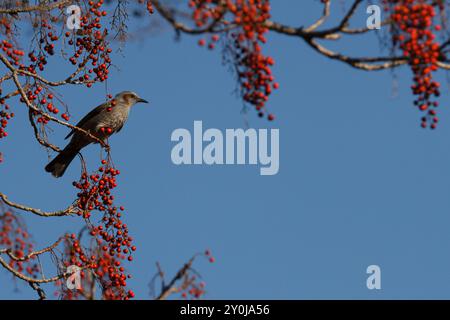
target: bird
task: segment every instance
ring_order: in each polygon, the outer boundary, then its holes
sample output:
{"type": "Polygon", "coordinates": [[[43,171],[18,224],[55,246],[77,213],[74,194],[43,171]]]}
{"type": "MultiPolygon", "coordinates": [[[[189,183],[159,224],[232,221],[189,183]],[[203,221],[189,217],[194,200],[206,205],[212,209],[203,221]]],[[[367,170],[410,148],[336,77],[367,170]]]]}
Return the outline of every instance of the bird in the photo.
{"type": "MultiPolygon", "coordinates": [[[[107,138],[113,134],[119,132],[127,121],[131,107],[138,103],[149,103],[148,101],[139,97],[134,91],[124,91],[117,94],[113,99],[98,106],[92,110],[81,119],[76,126],[88,132],[102,141],[106,141],[107,138]]],[[[71,140],[63,150],[50,162],[46,165],[45,170],[57,178],[62,177],[72,161],[83,148],[92,143],[98,143],[98,141],[80,131],[72,129],[72,131],[64,138],[67,139],[72,136],[71,140]]]]}

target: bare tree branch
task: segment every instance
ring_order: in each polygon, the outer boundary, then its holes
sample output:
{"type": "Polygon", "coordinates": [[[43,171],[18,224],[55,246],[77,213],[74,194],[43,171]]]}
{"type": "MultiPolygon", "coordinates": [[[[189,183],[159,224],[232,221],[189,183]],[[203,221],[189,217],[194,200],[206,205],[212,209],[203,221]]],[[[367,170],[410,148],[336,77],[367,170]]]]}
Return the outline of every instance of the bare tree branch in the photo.
{"type": "Polygon", "coordinates": [[[58,211],[52,212],[45,212],[39,209],[34,208],[15,203],[10,201],[6,195],[2,193],[0,193],[0,197],[3,202],[9,206],[20,210],[29,212],[39,216],[45,217],[64,216],[65,216],[78,213],[79,210],[73,205],[70,206],[66,209],[58,211]]]}
{"type": "MultiPolygon", "coordinates": [[[[348,28],[349,23],[359,7],[363,2],[363,0],[354,0],[351,6],[344,16],[336,26],[321,30],[317,30],[327,19],[330,15],[331,0],[324,3],[324,9],[321,17],[309,27],[294,27],[271,21],[266,21],[265,26],[271,31],[289,36],[299,37],[303,40],[316,51],[325,57],[345,63],[352,67],[367,71],[374,71],[395,68],[407,64],[407,59],[403,57],[353,57],[332,51],[316,41],[320,39],[325,40],[335,40],[340,39],[342,35],[353,35],[366,33],[373,30],[366,27],[352,29],[348,28]]],[[[214,23],[203,29],[193,29],[176,20],[173,9],[163,6],[159,0],[151,0],[163,18],[167,21],[178,31],[189,34],[196,34],[220,32],[219,30],[214,30],[213,26],[221,22],[214,19],[214,23]]],[[[450,70],[450,61],[446,60],[437,62],[440,68],[450,70]]],[[[387,19],[380,24],[387,25],[391,23],[390,19],[387,19]]],[[[442,49],[450,44],[450,40],[442,45],[442,49]]]]}

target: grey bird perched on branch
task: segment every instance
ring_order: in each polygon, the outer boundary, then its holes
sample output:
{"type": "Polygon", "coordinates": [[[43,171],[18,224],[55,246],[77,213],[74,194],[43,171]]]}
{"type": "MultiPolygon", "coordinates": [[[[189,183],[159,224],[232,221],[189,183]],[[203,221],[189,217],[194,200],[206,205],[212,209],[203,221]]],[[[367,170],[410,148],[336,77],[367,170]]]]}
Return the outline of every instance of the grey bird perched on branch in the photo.
{"type": "MultiPolygon", "coordinates": [[[[105,103],[97,107],[88,113],[76,126],[90,133],[99,139],[104,141],[112,134],[120,131],[127,120],[131,107],[140,102],[147,103],[149,102],[139,97],[136,93],[129,91],[123,91],[115,96],[113,100],[105,103]]],[[[99,142],[80,131],[73,130],[66,136],[65,140],[71,136],[72,138],[68,145],[45,167],[46,171],[51,173],[54,177],[61,177],[69,165],[79,152],[83,148],[91,143],[97,143],[99,142]]]]}

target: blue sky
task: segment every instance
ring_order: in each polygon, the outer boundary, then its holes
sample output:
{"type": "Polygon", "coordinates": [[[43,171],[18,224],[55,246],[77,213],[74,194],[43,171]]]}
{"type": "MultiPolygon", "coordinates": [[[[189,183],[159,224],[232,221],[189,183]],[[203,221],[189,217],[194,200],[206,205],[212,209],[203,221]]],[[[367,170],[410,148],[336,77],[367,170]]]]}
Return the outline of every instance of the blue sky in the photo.
{"type": "MultiPolygon", "coordinates": [[[[272,123],[258,119],[253,112],[244,117],[240,112],[243,103],[232,93],[236,83],[221,62],[220,50],[210,52],[195,45],[198,39],[184,36],[176,43],[172,29],[168,27],[144,37],[146,41],[128,44],[122,55],[113,56],[118,69],[113,70],[108,85],[112,93],[131,89],[150,101],[150,105],[138,105],[133,109],[127,126],[111,140],[114,163],[121,170],[116,191],[117,203],[126,206],[126,221],[138,247],[135,257],[129,268],[134,277],[129,283],[139,299],[148,298],[148,283],[156,271],[154,262],[159,261],[169,274],[173,274],[193,253],[210,248],[217,259],[214,264],[199,260],[197,266],[207,285],[207,299],[333,299],[450,298],[450,120],[448,87],[443,72],[439,76],[443,84],[440,114],[442,120],[437,131],[422,130],[419,126],[420,114],[413,106],[409,88],[412,74],[405,68],[397,70],[395,79],[391,72],[363,72],[317,55],[299,39],[271,34],[265,50],[277,60],[273,71],[281,87],[271,98],[269,106],[278,118],[272,123]],[[253,128],[280,128],[280,172],[274,176],[260,176],[256,166],[176,166],[172,164],[170,134],[179,127],[192,130],[194,120],[202,120],[204,128],[244,128],[246,119],[253,128]],[[366,289],[366,267],[373,264],[380,265],[382,273],[382,290],[366,289]]],[[[62,179],[55,179],[43,170],[48,160],[47,153],[34,140],[24,106],[16,103],[13,107],[17,115],[10,123],[10,136],[0,143],[6,160],[0,167],[2,190],[12,200],[50,211],[65,207],[74,199],[76,191],[70,183],[78,178],[80,164],[76,160],[62,179]]],[[[38,247],[46,246],[64,232],[79,230],[83,222],[77,217],[44,219],[23,213],[38,247]]],[[[318,1],[272,1],[274,19],[295,25],[309,24],[319,13],[318,1]]],[[[77,87],[62,91],[75,121],[104,100],[104,88],[100,85],[92,89],[77,87]]],[[[378,43],[374,35],[344,41],[330,46],[359,55],[379,54],[378,43]]],[[[0,274],[0,299],[35,299],[35,293],[20,282],[16,292],[8,274],[2,270],[0,274]]],[[[90,146],[83,153],[92,170],[98,164],[99,146],[90,146]]],[[[67,129],[55,127],[52,142],[62,146],[67,129]]],[[[354,20],[355,25],[364,23],[364,9],[354,20]]],[[[48,77],[57,78],[60,70],[54,66],[48,77]]],[[[47,267],[46,276],[54,271],[47,267]]]]}

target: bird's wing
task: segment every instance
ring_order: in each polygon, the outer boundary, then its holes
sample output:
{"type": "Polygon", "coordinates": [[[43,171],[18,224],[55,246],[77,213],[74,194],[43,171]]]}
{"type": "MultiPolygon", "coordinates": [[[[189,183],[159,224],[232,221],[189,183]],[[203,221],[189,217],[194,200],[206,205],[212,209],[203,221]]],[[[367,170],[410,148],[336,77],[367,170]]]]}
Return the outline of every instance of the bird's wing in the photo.
{"type": "MultiPolygon", "coordinates": [[[[80,128],[83,128],[84,124],[89,120],[100,114],[103,109],[104,109],[106,105],[105,103],[98,106],[92,110],[81,119],[76,126],[80,128]]],[[[74,130],[73,130],[64,138],[67,139],[74,133],[74,130]]]]}
{"type": "Polygon", "coordinates": [[[123,124],[121,125],[116,129],[115,133],[117,133],[123,128],[123,124]]]}

